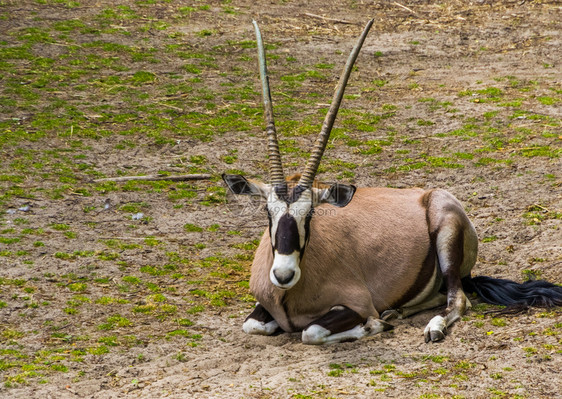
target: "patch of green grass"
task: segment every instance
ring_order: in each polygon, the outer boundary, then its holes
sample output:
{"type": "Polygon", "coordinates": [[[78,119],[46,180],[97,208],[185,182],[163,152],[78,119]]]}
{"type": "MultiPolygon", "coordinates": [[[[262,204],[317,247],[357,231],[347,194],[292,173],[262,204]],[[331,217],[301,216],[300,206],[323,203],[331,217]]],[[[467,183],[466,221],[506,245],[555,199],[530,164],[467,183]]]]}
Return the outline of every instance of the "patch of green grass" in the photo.
{"type": "Polygon", "coordinates": [[[208,206],[226,204],[226,189],[221,186],[211,186],[206,189],[207,193],[204,198],[200,203],[201,205],[208,206]]]}
{"type": "Polygon", "coordinates": [[[523,277],[523,281],[530,281],[537,280],[541,279],[541,274],[543,273],[539,270],[536,270],[526,269],[521,272],[523,277]]]}
{"type": "Polygon", "coordinates": [[[539,96],[541,97],[537,97],[537,99],[541,104],[546,105],[554,105],[561,101],[560,99],[554,97],[546,96],[539,96]]]}
{"type": "Polygon", "coordinates": [[[188,327],[194,325],[194,323],[188,319],[184,319],[186,318],[182,319],[178,319],[174,320],[179,326],[188,327]]]}
{"type": "Polygon", "coordinates": [[[51,228],[58,231],[66,231],[70,229],[70,226],[66,224],[58,223],[60,224],[53,224],[52,223],[51,228]]]}
{"type": "Polygon", "coordinates": [[[486,157],[481,157],[473,164],[478,167],[491,165],[492,164],[496,164],[502,162],[502,160],[494,159],[496,158],[486,157]]]}
{"type": "Polygon", "coordinates": [[[530,357],[535,355],[538,353],[538,349],[534,347],[526,347],[522,348],[525,353],[526,358],[527,357],[530,357]]]}
{"type": "Polygon", "coordinates": [[[508,101],[498,103],[498,106],[503,107],[512,107],[516,108],[521,107],[522,104],[524,100],[523,98],[517,98],[519,99],[515,99],[508,101]]]}
{"type": "Polygon", "coordinates": [[[461,360],[454,365],[454,368],[463,370],[467,370],[475,367],[476,365],[476,364],[465,360],[461,360]]]}
{"type": "Polygon", "coordinates": [[[430,126],[434,125],[434,122],[426,120],[420,119],[417,120],[417,125],[420,126],[430,126]]]}
{"type": "Polygon", "coordinates": [[[338,369],[332,369],[334,370],[330,370],[327,375],[331,377],[339,377],[344,374],[344,370],[338,369]]]}
{"type": "Polygon", "coordinates": [[[527,158],[540,157],[557,158],[561,156],[562,152],[562,148],[552,148],[546,144],[542,146],[535,146],[531,147],[523,148],[517,151],[518,154],[527,158]]]}
{"type": "Polygon", "coordinates": [[[345,169],[349,169],[353,170],[357,168],[358,166],[356,163],[344,161],[340,159],[336,159],[329,161],[331,167],[333,167],[337,169],[338,170],[345,169]]]}
{"type": "Polygon", "coordinates": [[[102,21],[105,20],[113,21],[114,20],[127,20],[138,19],[139,15],[130,6],[126,5],[120,5],[113,8],[106,8],[100,12],[97,16],[98,19],[102,21]]]}
{"type": "Polygon", "coordinates": [[[314,70],[310,70],[308,71],[296,74],[281,76],[280,80],[286,83],[293,84],[303,82],[306,80],[326,80],[327,78],[326,76],[318,71],[314,70]]]}
{"type": "Polygon", "coordinates": [[[130,276],[126,276],[122,277],[122,281],[126,283],[134,285],[138,285],[142,283],[142,280],[139,278],[138,277],[129,275],[130,276]]]}
{"type": "Polygon", "coordinates": [[[25,333],[24,333],[20,331],[8,328],[6,328],[0,334],[3,339],[8,340],[16,340],[25,336],[25,333]]]}
{"type": "Polygon", "coordinates": [[[193,188],[180,188],[179,186],[172,190],[168,193],[168,199],[171,201],[177,201],[183,199],[192,199],[196,197],[197,197],[197,191],[193,188]]]}
{"type": "Polygon", "coordinates": [[[94,347],[90,347],[86,349],[87,353],[94,355],[100,356],[106,354],[110,352],[109,348],[105,345],[101,345],[94,347]]]}
{"type": "Polygon", "coordinates": [[[157,310],[157,305],[153,304],[147,304],[143,305],[138,305],[133,307],[132,310],[135,313],[140,313],[149,314],[157,310]]]}
{"type": "Polygon", "coordinates": [[[440,168],[454,168],[452,169],[464,168],[464,165],[454,162],[453,158],[447,157],[424,156],[427,162],[431,167],[440,168]]]}
{"type": "Polygon", "coordinates": [[[172,331],[171,331],[166,334],[166,338],[170,339],[169,338],[177,336],[186,337],[190,337],[191,335],[187,330],[181,329],[177,329],[172,331]]]}
{"type": "Polygon", "coordinates": [[[70,306],[75,307],[79,307],[83,305],[85,303],[90,303],[91,301],[91,299],[85,296],[81,295],[74,295],[72,299],[67,301],[67,304],[70,306]]]}
{"type": "Polygon", "coordinates": [[[334,64],[332,63],[319,63],[314,65],[314,67],[318,69],[332,69],[334,68],[334,64]]]}
{"type": "Polygon", "coordinates": [[[541,224],[545,220],[553,219],[557,220],[562,219],[562,212],[553,211],[539,204],[534,204],[527,207],[526,212],[523,213],[522,217],[526,220],[529,225],[537,225],[541,224]]]}
{"type": "Polygon", "coordinates": [[[200,68],[192,64],[184,64],[182,68],[187,72],[193,74],[199,74],[202,72],[200,68]]]}
{"type": "Polygon", "coordinates": [[[58,21],[56,22],[52,25],[55,30],[62,32],[69,32],[77,30],[81,30],[87,26],[81,21],[76,19],[72,19],[70,20],[66,20],[58,21]]]}
{"type": "Polygon", "coordinates": [[[487,236],[482,239],[482,242],[485,243],[496,241],[499,238],[495,235],[490,235],[492,236],[487,236]]]}
{"type": "Polygon", "coordinates": [[[0,244],[4,244],[6,245],[13,244],[17,243],[21,241],[21,238],[17,237],[0,237],[0,244]]]}
{"type": "Polygon", "coordinates": [[[202,232],[203,230],[203,228],[197,225],[189,223],[188,223],[184,225],[184,229],[188,232],[202,232]]]}
{"type": "Polygon", "coordinates": [[[85,283],[70,283],[67,288],[71,291],[76,292],[82,292],[86,291],[87,287],[87,284],[85,283]]]}
{"type": "Polygon", "coordinates": [[[138,213],[148,208],[149,206],[147,203],[143,202],[132,202],[130,203],[124,204],[119,207],[119,210],[129,213],[138,213]]]}
{"type": "Polygon", "coordinates": [[[328,372],[328,376],[334,377],[338,377],[342,376],[345,370],[346,366],[340,364],[334,363],[330,363],[332,364],[329,364],[330,371],[328,372]]]}
{"type": "Polygon", "coordinates": [[[152,83],[156,81],[156,76],[154,73],[147,71],[136,71],[131,78],[131,83],[134,85],[141,85],[149,83],[152,83]]]}
{"type": "Polygon", "coordinates": [[[503,95],[504,94],[502,90],[498,88],[494,87],[488,87],[488,88],[475,91],[479,94],[484,95],[491,98],[494,97],[499,97],[503,95]]]}
{"type": "Polygon", "coordinates": [[[112,330],[116,328],[124,327],[128,327],[132,325],[132,322],[126,318],[121,316],[121,315],[116,314],[118,315],[109,316],[106,320],[106,322],[99,325],[98,324],[98,329],[101,330],[112,330]]]}
{"type": "Polygon", "coordinates": [[[107,261],[111,261],[115,260],[119,258],[119,254],[114,252],[107,252],[103,251],[103,252],[97,254],[97,258],[101,260],[107,261]]]}
{"type": "Polygon", "coordinates": [[[120,346],[121,344],[119,338],[115,335],[109,335],[111,336],[107,336],[98,338],[97,342],[103,344],[107,346],[120,346]]]}
{"type": "Polygon", "coordinates": [[[109,248],[114,249],[121,251],[136,249],[139,249],[143,247],[141,244],[133,243],[128,243],[118,239],[107,239],[109,240],[105,240],[101,241],[109,248]]]}
{"type": "Polygon", "coordinates": [[[491,320],[491,324],[494,326],[499,327],[503,327],[507,325],[507,322],[505,318],[492,318],[491,320]]]}
{"type": "Polygon", "coordinates": [[[165,275],[169,274],[176,269],[176,265],[168,264],[170,265],[158,266],[146,265],[140,267],[140,271],[143,273],[149,274],[153,276],[158,276],[165,275]]]}
{"type": "Polygon", "coordinates": [[[492,119],[498,115],[499,111],[488,111],[490,112],[485,112],[483,115],[485,119],[489,120],[492,119]]]}
{"type": "Polygon", "coordinates": [[[163,244],[161,240],[159,240],[152,236],[150,236],[145,238],[144,239],[144,244],[147,246],[152,247],[156,246],[161,245],[163,244]]]}
{"type": "Polygon", "coordinates": [[[422,360],[426,361],[429,360],[435,363],[441,364],[450,360],[447,356],[439,355],[426,355],[422,357],[422,360]]]}

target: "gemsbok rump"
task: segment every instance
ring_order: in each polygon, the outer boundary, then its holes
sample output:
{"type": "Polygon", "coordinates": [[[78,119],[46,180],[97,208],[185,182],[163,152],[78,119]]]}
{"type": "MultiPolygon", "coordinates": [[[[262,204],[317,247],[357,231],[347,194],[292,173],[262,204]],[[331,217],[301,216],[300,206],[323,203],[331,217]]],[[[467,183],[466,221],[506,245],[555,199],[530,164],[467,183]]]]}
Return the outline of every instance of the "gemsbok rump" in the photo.
{"type": "Polygon", "coordinates": [[[243,324],[244,331],[250,334],[270,335],[280,331],[302,333],[303,343],[320,344],[355,340],[393,328],[386,320],[396,317],[406,317],[420,311],[446,304],[445,310],[431,319],[424,330],[425,342],[442,340],[449,326],[461,317],[471,305],[464,291],[477,293],[484,301],[495,304],[529,306],[562,306],[562,287],[542,281],[520,283],[487,277],[471,277],[471,270],[476,262],[478,242],[477,235],[460,202],[451,194],[443,190],[360,188],[343,184],[324,185],[316,182],[315,177],[353,65],[373,21],[367,25],[348,59],[321,130],[303,173],[286,179],[283,170],[274,121],[263,43],[257,23],[253,21],[256,33],[265,112],[270,174],[270,184],[246,178],[240,175],[222,175],[232,193],[261,196],[266,199],[269,224],[263,235],[252,265],[250,288],[259,303],[243,324]]]}

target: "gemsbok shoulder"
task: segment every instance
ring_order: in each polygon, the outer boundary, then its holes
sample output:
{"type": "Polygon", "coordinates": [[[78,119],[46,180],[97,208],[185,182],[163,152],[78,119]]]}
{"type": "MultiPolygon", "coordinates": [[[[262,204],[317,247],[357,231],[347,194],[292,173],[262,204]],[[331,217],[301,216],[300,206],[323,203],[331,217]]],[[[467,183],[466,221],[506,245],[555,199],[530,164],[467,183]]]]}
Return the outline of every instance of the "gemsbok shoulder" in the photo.
{"type": "Polygon", "coordinates": [[[302,332],[302,341],[307,344],[318,344],[351,341],[393,328],[387,321],[396,317],[402,318],[424,310],[446,305],[443,312],[431,318],[424,331],[425,342],[444,339],[448,327],[462,316],[471,305],[464,291],[477,294],[484,302],[509,306],[562,306],[562,287],[542,281],[517,282],[487,277],[471,277],[471,270],[476,263],[478,244],[477,235],[461,204],[452,194],[440,189],[424,190],[420,189],[362,188],[344,184],[325,185],[316,182],[315,177],[342,99],[345,87],[358,54],[372,24],[372,19],[365,28],[349,57],[337,87],[330,107],[303,173],[285,179],[274,121],[263,42],[257,23],[253,22],[256,33],[264,103],[270,176],[269,184],[246,178],[240,175],[222,175],[232,193],[265,198],[269,224],[256,251],[251,271],[250,288],[258,303],[243,325],[243,330],[250,334],[272,335],[277,332],[302,332]]]}

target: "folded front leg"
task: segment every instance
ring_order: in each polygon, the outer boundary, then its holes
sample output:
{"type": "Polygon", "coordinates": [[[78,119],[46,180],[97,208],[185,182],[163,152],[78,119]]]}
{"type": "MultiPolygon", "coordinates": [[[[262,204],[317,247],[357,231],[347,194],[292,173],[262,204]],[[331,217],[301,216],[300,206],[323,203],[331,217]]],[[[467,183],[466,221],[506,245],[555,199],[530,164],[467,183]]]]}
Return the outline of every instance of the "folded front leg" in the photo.
{"type": "Polygon", "coordinates": [[[247,317],[243,325],[243,331],[248,334],[263,335],[271,335],[275,333],[280,329],[279,325],[271,315],[261,304],[257,303],[256,307],[252,313],[247,317]]]}
{"type": "Polygon", "coordinates": [[[393,328],[393,326],[379,319],[373,317],[363,318],[356,312],[344,306],[335,306],[330,311],[320,318],[308,325],[302,332],[302,341],[306,344],[318,344],[345,342],[354,341],[363,337],[373,335],[393,328]]]}

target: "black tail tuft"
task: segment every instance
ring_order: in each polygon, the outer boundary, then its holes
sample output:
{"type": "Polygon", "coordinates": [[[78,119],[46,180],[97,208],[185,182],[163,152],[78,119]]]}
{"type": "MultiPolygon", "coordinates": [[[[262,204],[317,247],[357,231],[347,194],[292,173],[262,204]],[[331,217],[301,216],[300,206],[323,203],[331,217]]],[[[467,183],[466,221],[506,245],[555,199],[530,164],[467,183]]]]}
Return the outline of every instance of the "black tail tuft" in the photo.
{"type": "Polygon", "coordinates": [[[531,306],[538,307],[551,307],[562,306],[562,287],[542,280],[530,281],[519,283],[509,280],[482,276],[472,277],[468,276],[462,280],[463,288],[467,293],[475,293],[486,303],[511,307],[519,307],[523,308],[531,306]]]}

